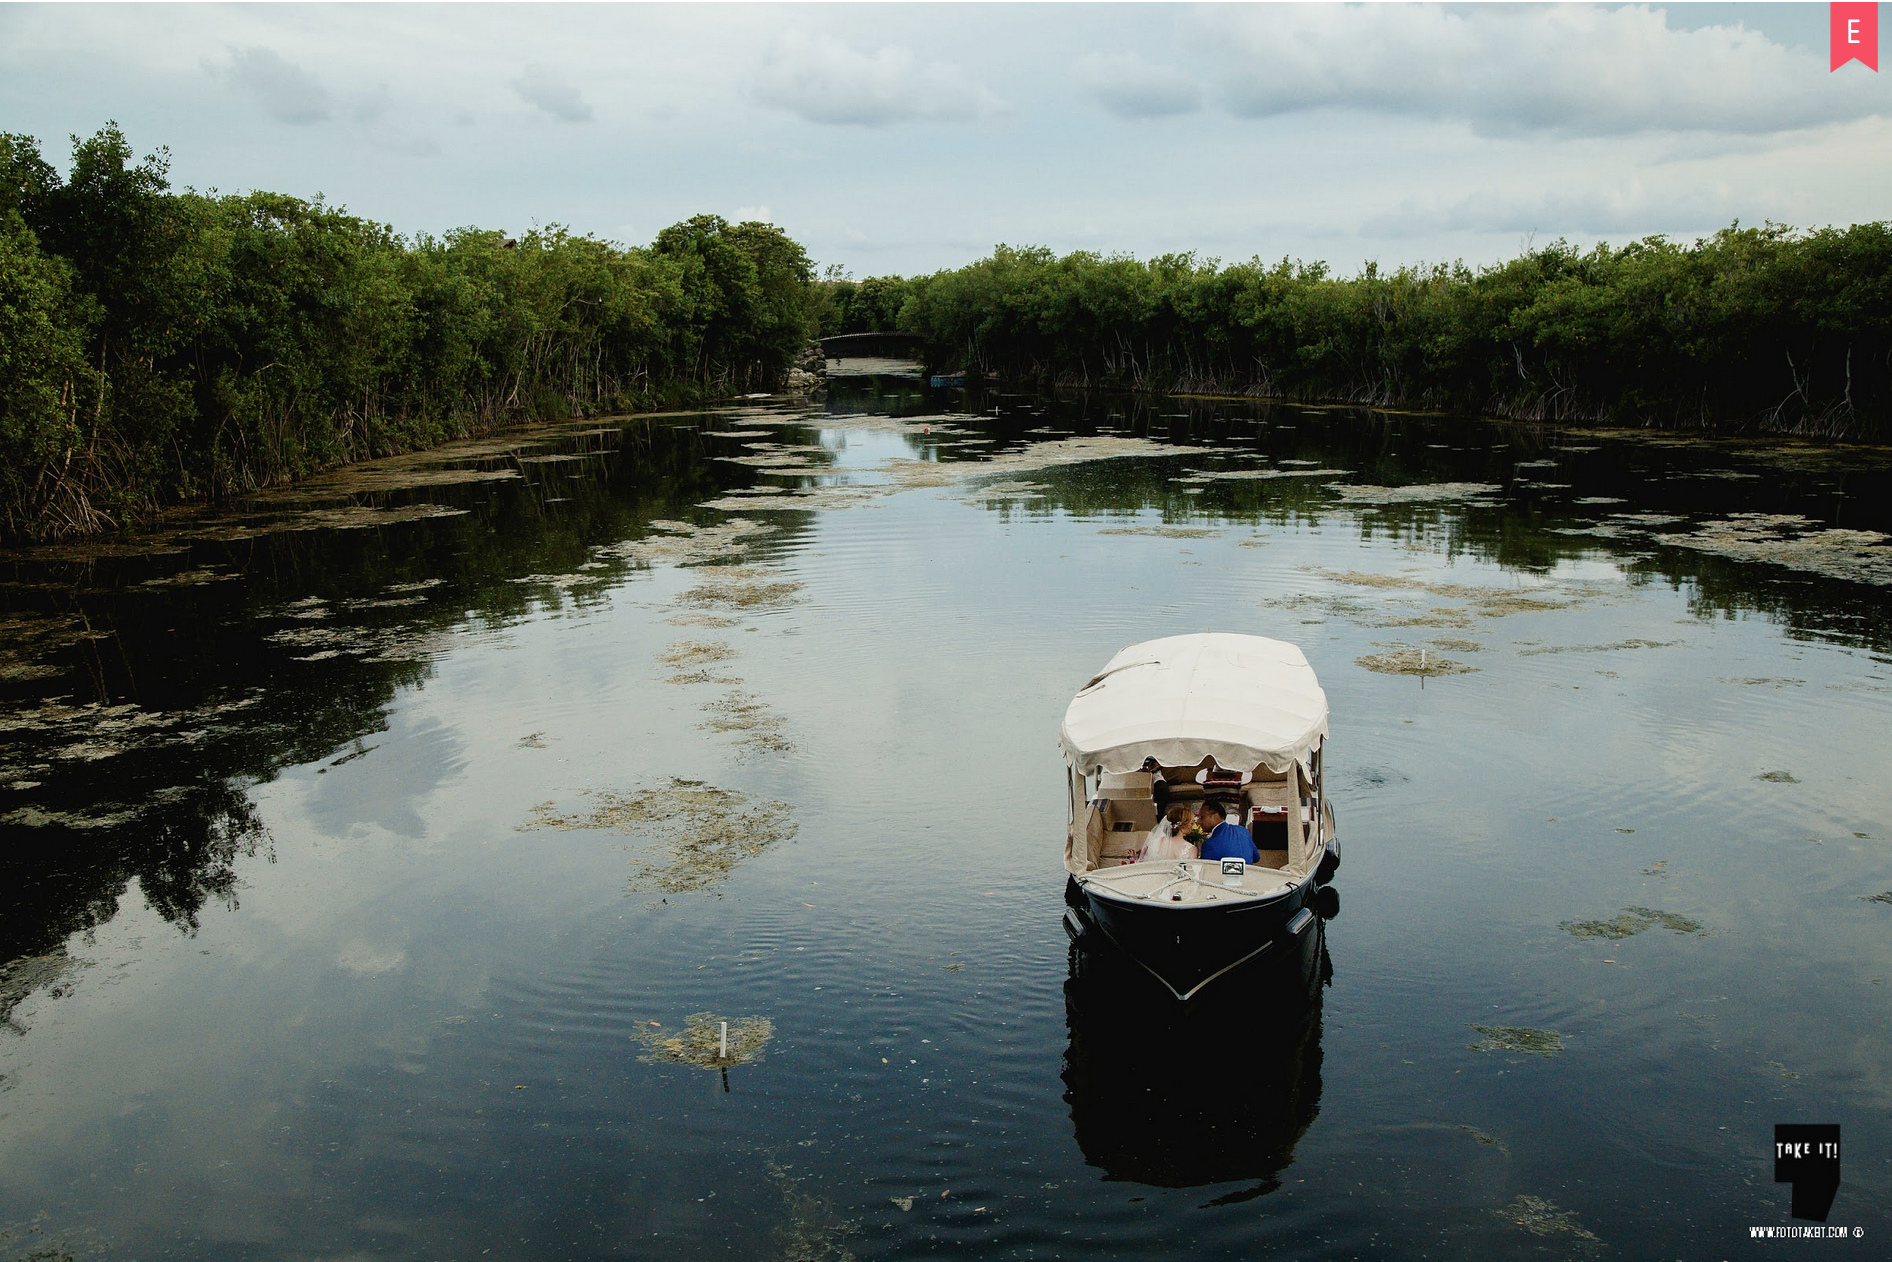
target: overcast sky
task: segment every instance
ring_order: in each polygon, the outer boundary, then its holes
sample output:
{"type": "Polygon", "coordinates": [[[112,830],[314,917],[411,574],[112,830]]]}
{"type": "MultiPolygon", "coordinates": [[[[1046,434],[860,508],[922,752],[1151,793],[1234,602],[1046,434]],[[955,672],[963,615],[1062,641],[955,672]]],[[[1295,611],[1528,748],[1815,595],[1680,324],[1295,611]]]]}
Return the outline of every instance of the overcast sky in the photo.
{"type": "Polygon", "coordinates": [[[1828,73],[1826,5],[732,5],[0,5],[0,130],[29,133],[63,167],[68,137],[116,119],[139,150],[168,144],[177,186],[316,194],[408,233],[472,224],[515,231],[550,222],[632,244],[695,212],[775,221],[822,263],[841,263],[857,276],[959,266],[1002,242],[1137,254],[1190,250],[1225,259],[1321,258],[1349,274],[1365,262],[1492,261],[1559,236],[1584,244],[1661,232],[1691,237],[1739,219],[1819,226],[1886,218],[1892,181],[1887,81],[1856,64],[1828,73]]]}

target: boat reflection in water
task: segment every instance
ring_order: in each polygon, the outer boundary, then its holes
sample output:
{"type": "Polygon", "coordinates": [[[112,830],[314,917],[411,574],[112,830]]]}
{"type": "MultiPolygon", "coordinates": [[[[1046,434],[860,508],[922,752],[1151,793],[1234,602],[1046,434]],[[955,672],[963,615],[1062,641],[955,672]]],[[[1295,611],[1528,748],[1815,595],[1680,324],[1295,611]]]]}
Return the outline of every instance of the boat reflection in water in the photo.
{"type": "Polygon", "coordinates": [[[1187,1003],[1180,1003],[1137,963],[1095,933],[1073,942],[1065,991],[1070,1042],[1063,1073],[1076,1141],[1087,1163],[1102,1170],[1107,1178],[1175,1189],[1236,1181],[1251,1184],[1216,1199],[1215,1205],[1247,1200],[1275,1191],[1297,1143],[1320,1111],[1321,994],[1332,975],[1323,926],[1300,937],[1296,951],[1254,960],[1187,1003]]]}

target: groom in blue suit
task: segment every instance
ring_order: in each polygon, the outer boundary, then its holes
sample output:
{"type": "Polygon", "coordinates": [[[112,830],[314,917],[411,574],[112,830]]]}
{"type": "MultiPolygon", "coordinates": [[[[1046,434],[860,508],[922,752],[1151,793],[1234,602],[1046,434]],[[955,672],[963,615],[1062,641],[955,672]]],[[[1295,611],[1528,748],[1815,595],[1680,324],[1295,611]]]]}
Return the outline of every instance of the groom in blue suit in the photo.
{"type": "Polygon", "coordinates": [[[1239,858],[1250,864],[1258,864],[1260,860],[1259,852],[1247,830],[1228,820],[1225,808],[1219,803],[1212,800],[1204,802],[1198,813],[1199,824],[1208,830],[1199,854],[1203,860],[1217,860],[1225,858],[1239,858]]]}

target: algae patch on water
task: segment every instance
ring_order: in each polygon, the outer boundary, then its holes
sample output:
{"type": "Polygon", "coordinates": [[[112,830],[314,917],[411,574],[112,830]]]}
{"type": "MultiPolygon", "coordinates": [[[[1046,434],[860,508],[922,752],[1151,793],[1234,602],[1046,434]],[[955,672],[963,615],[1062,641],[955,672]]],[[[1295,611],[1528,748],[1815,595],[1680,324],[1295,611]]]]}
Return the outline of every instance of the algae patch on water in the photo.
{"type": "Polygon", "coordinates": [[[858,1231],[858,1224],[841,1217],[830,1202],[802,1190],[801,1182],[789,1174],[790,1167],[772,1160],[768,1164],[768,1170],[782,1197],[785,1219],[772,1233],[777,1258],[782,1262],[856,1262],[856,1256],[840,1242],[843,1238],[858,1231]]]}
{"type": "Polygon", "coordinates": [[[975,477],[1026,472],[1089,461],[1120,458],[1173,456],[1188,452],[1199,454],[1202,449],[1177,447],[1142,438],[1099,435],[1092,437],[1074,437],[1041,442],[974,461],[891,460],[879,469],[896,484],[908,488],[943,487],[975,477]]]}
{"type": "Polygon", "coordinates": [[[1499,1027],[1473,1024],[1468,1027],[1484,1036],[1480,1043],[1468,1045],[1469,1050],[1484,1052],[1509,1052],[1549,1057],[1563,1050],[1563,1036],[1557,1032],[1527,1027],[1499,1027]]]}
{"type": "Polygon", "coordinates": [[[1758,774],[1754,778],[1758,780],[1774,783],[1797,784],[1800,780],[1789,771],[1785,770],[1769,770],[1758,774]]]}
{"type": "Polygon", "coordinates": [[[1107,528],[1099,531],[1099,535],[1118,536],[1131,536],[1136,535],[1178,539],[1200,539],[1217,537],[1223,533],[1220,529],[1158,525],[1142,525],[1107,528]]]}
{"type": "Polygon", "coordinates": [[[1562,1209],[1553,1202],[1540,1197],[1521,1194],[1505,1206],[1493,1212],[1505,1221],[1534,1235],[1545,1237],[1568,1236],[1591,1245],[1601,1245],[1600,1238],[1583,1226],[1574,1212],[1562,1209]]]}
{"type": "Polygon", "coordinates": [[[706,570],[699,584],[677,596],[678,603],[688,606],[745,610],[783,607],[790,603],[802,587],[801,583],[781,577],[780,571],[756,566],[725,566],[706,570]]]}
{"type": "Polygon", "coordinates": [[[1805,572],[1881,586],[1892,586],[1892,536],[1874,531],[1825,528],[1805,516],[1787,514],[1737,513],[1722,521],[1705,524],[1693,532],[1655,535],[1656,542],[1744,561],[1763,561],[1805,572]]]}
{"type": "MultiPolygon", "coordinates": [[[[1218,481],[1272,480],[1287,478],[1316,479],[1328,479],[1351,476],[1349,470],[1330,468],[1307,467],[1303,468],[1270,468],[1231,470],[1199,471],[1173,480],[1182,483],[1218,481]]],[[[1305,462],[1281,461],[1282,464],[1299,464],[1305,462]]]]}
{"type": "Polygon", "coordinates": [[[782,753],[793,747],[783,732],[785,720],[764,702],[738,689],[704,706],[705,717],[700,727],[707,731],[738,734],[740,743],[753,748],[782,753]]]}
{"type": "Polygon", "coordinates": [[[1679,641],[1659,641],[1644,639],[1629,639],[1612,643],[1589,645],[1566,645],[1525,648],[1519,650],[1519,656],[1528,656],[1553,654],[1607,652],[1645,648],[1670,647],[1683,642],[1679,641]]]}
{"type": "Polygon", "coordinates": [[[755,543],[773,533],[776,528],[740,517],[733,517],[719,525],[702,526],[675,520],[655,520],[649,523],[650,533],[643,538],[623,541],[596,549],[594,554],[603,558],[620,558],[648,564],[664,563],[679,566],[700,566],[741,559],[755,543]]]}
{"type": "Polygon", "coordinates": [[[1565,921],[1559,927],[1575,936],[1582,938],[1600,938],[1613,941],[1628,938],[1659,925],[1675,933],[1692,936],[1706,936],[1706,931],[1698,921],[1675,913],[1641,907],[1630,907],[1620,914],[1608,920],[1565,921]]]}
{"type": "Polygon", "coordinates": [[[635,792],[587,791],[591,810],[560,812],[556,800],[538,804],[518,828],[523,831],[543,828],[613,832],[642,839],[643,845],[633,850],[632,889],[680,893],[710,888],[725,879],[743,862],[792,837],[797,829],[788,802],[755,799],[737,791],[674,777],[635,792]]]}
{"type": "Polygon", "coordinates": [[[647,1049],[638,1059],[646,1063],[682,1064],[708,1069],[718,1069],[749,1064],[760,1058],[773,1033],[773,1022],[767,1017],[724,1018],[709,1011],[688,1015],[681,1030],[673,1033],[654,1023],[636,1030],[636,1037],[647,1049]],[[727,1025],[726,1042],[724,1034],[725,1021],[727,1025]]]}
{"type": "Polygon", "coordinates": [[[722,661],[735,656],[736,652],[730,645],[719,641],[699,641],[687,640],[672,643],[658,659],[668,665],[680,668],[696,667],[713,662],[722,661]]]}
{"type": "Polygon", "coordinates": [[[1332,488],[1343,502],[1363,506],[1378,506],[1486,501],[1502,493],[1503,488],[1495,484],[1459,482],[1399,486],[1358,485],[1332,488]]]}
{"type": "Polygon", "coordinates": [[[1356,659],[1357,664],[1379,673],[1425,677],[1469,673],[1478,669],[1420,648],[1402,647],[1383,653],[1364,656],[1356,659]]]}

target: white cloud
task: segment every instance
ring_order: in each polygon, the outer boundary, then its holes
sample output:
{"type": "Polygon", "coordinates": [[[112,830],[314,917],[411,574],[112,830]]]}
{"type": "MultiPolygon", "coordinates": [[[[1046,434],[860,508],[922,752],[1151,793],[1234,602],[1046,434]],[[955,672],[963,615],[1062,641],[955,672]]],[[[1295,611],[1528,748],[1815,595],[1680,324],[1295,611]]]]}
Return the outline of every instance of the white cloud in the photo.
{"type": "Polygon", "coordinates": [[[1691,234],[1717,231],[1739,216],[1749,222],[1790,213],[1794,208],[1770,194],[1743,193],[1723,183],[1672,191],[1647,188],[1639,178],[1616,182],[1598,182],[1585,187],[1565,187],[1527,195],[1486,190],[1455,199],[1440,198],[1406,199],[1396,211],[1368,218],[1359,229],[1364,236],[1397,239],[1461,233],[1501,233],[1536,234],[1541,241],[1560,236],[1641,236],[1661,232],[1691,234]]]}
{"type": "Polygon", "coordinates": [[[1005,112],[1005,102],[983,85],[968,79],[957,67],[941,63],[919,66],[911,50],[887,45],[871,54],[857,52],[832,37],[789,31],[779,37],[765,55],[755,78],[754,98],[763,104],[788,111],[816,123],[877,127],[904,121],[947,121],[975,119],[1005,112]]]}
{"type": "Polygon", "coordinates": [[[1202,107],[1202,88],[1174,66],[1154,66],[1133,55],[1091,55],[1078,60],[1072,71],[1081,88],[1109,112],[1125,119],[1159,118],[1195,112],[1202,107]]]}
{"type": "Polygon", "coordinates": [[[213,73],[227,80],[251,95],[269,116],[283,123],[306,124],[328,119],[331,113],[331,95],[312,75],[267,47],[251,46],[231,50],[229,61],[223,66],[209,67],[213,73]]]}
{"type": "Polygon", "coordinates": [[[534,63],[527,66],[523,75],[510,83],[516,93],[526,102],[555,117],[571,122],[589,121],[593,116],[593,109],[577,89],[565,81],[552,66],[542,63],[534,63]]]}
{"type": "Polygon", "coordinates": [[[750,222],[773,223],[770,209],[767,205],[739,207],[733,214],[730,221],[737,224],[750,222]]]}
{"type": "Polygon", "coordinates": [[[1535,132],[1596,136],[1655,131],[1694,131],[1761,134],[1883,113],[1879,96],[1865,77],[1829,77],[1824,61],[1805,49],[1789,48],[1743,26],[1669,27],[1663,10],[1640,7],[1486,5],[1451,11],[1432,6],[1268,5],[1216,10],[1208,18],[1222,66],[1221,101],[1236,116],[1263,118],[1307,109],[1346,108],[1466,121],[1480,134],[1535,132]]]}

